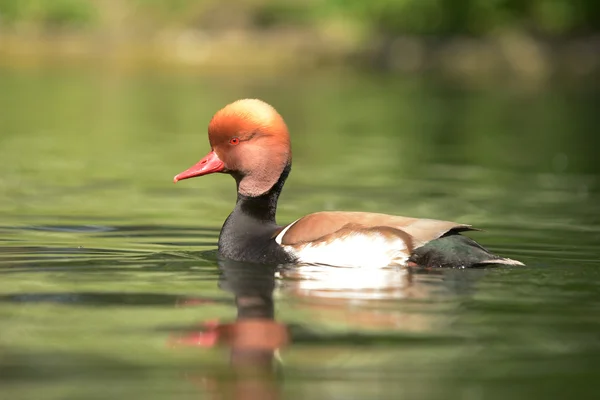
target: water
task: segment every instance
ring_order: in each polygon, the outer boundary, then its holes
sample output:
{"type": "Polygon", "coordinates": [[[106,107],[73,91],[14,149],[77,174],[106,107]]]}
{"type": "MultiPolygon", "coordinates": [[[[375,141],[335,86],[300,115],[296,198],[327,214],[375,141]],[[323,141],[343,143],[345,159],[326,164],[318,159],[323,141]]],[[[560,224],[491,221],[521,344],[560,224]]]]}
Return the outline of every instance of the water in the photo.
{"type": "Polygon", "coordinates": [[[344,74],[303,77],[225,76],[192,76],[167,72],[124,74],[113,71],[66,69],[0,70],[0,398],[286,398],[361,399],[368,398],[469,399],[593,397],[598,388],[600,353],[600,249],[600,204],[596,89],[566,84],[548,88],[508,85],[489,88],[453,85],[434,78],[397,78],[344,74]],[[218,175],[172,184],[171,178],[207,153],[206,126],[213,112],[228,102],[243,97],[262,97],[277,106],[293,133],[294,168],[280,201],[278,222],[290,222],[309,212],[333,209],[381,212],[468,222],[486,231],[471,235],[497,253],[526,262],[525,268],[430,271],[318,269],[282,270],[218,261],[215,249],[219,228],[236,200],[232,179],[218,175]]]}

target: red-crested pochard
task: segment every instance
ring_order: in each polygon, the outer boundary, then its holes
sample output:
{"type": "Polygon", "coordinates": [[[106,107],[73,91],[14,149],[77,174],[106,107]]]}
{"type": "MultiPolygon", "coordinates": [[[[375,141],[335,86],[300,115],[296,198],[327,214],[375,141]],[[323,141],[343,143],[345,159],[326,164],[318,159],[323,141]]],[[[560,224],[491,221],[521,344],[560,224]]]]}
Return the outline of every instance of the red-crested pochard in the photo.
{"type": "Polygon", "coordinates": [[[291,168],[291,145],[287,127],[282,117],[272,106],[258,99],[242,99],[229,104],[214,115],[208,126],[208,136],[212,150],[195,165],[174,177],[174,181],[220,172],[232,175],[236,181],[238,194],[236,205],[221,229],[218,245],[220,255],[233,260],[269,264],[291,263],[342,266],[372,266],[381,267],[399,265],[434,267],[471,267],[489,264],[523,265],[521,262],[496,256],[460,232],[474,230],[470,225],[430,219],[422,219],[373,213],[329,211],[310,214],[284,226],[278,226],[275,219],[278,198],[291,168]]]}

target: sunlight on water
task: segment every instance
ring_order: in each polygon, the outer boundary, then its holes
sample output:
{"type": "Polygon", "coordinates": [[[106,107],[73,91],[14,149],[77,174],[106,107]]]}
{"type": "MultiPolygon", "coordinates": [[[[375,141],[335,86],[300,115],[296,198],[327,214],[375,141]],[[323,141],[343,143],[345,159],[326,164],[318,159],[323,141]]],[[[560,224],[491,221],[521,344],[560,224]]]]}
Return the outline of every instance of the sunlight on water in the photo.
{"type": "Polygon", "coordinates": [[[598,307],[600,303],[600,204],[595,123],[597,98],[584,88],[521,93],[510,89],[469,90],[432,82],[363,76],[311,77],[293,80],[230,80],[222,83],[208,77],[157,75],[126,76],[80,71],[17,71],[0,70],[0,169],[0,398],[87,398],[235,396],[246,398],[512,398],[583,397],[592,391],[600,359],[598,307]],[[471,235],[497,253],[525,261],[528,267],[476,270],[410,271],[397,268],[371,271],[316,267],[278,269],[237,264],[216,258],[218,230],[235,202],[234,184],[230,177],[214,176],[172,185],[172,177],[207,153],[206,126],[213,112],[232,99],[259,96],[274,104],[285,117],[292,134],[295,165],[280,202],[279,223],[290,222],[309,212],[334,209],[378,212],[453,220],[472,224],[485,230],[471,235]]]}

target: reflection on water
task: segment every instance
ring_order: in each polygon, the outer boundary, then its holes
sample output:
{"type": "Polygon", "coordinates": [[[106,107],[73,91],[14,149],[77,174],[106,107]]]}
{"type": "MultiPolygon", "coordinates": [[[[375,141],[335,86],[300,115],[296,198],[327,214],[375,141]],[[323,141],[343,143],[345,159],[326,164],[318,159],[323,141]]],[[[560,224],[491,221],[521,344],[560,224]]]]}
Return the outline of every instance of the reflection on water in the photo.
{"type": "MultiPolygon", "coordinates": [[[[321,290],[308,290],[302,286],[307,278],[296,275],[291,279],[280,281],[280,291],[300,300],[296,306],[311,314],[306,321],[291,328],[275,320],[275,303],[273,295],[276,287],[275,276],[279,273],[293,270],[289,268],[282,269],[276,266],[256,265],[220,259],[218,264],[221,272],[219,287],[234,294],[237,316],[234,322],[210,320],[197,323],[194,327],[172,337],[169,342],[174,347],[187,347],[210,348],[220,344],[228,349],[230,370],[225,376],[217,374],[197,375],[192,371],[185,376],[214,398],[257,399],[271,399],[280,398],[282,381],[277,378],[287,373],[279,360],[280,351],[291,342],[314,342],[323,340],[314,331],[316,326],[324,320],[342,322],[347,329],[364,329],[383,332],[398,329],[408,332],[430,332],[436,329],[445,329],[439,324],[445,319],[438,314],[432,318],[414,312],[392,309],[384,303],[380,304],[369,300],[395,300],[397,296],[430,301],[435,299],[440,286],[446,287],[453,296],[468,295],[473,282],[474,275],[456,275],[457,271],[427,271],[420,269],[396,269],[384,272],[387,278],[397,275],[401,280],[384,281],[384,285],[346,291],[328,290],[325,295],[328,301],[320,301],[321,290]],[[395,288],[393,283],[403,282],[395,288]],[[421,279],[432,276],[437,279],[421,279]],[[375,292],[379,294],[375,297],[371,296],[375,292]]],[[[382,340],[393,340],[393,335],[355,334],[332,335],[327,340],[338,344],[370,345],[382,340]]],[[[187,307],[204,307],[207,303],[206,299],[186,299],[183,305],[187,307]]],[[[311,273],[321,268],[325,274],[330,266],[312,266],[311,273]]],[[[318,282],[319,278],[312,275],[309,281],[318,282]]],[[[370,270],[367,274],[378,274],[377,270],[370,270]]]]}
{"type": "Polygon", "coordinates": [[[362,269],[314,265],[285,268],[281,271],[281,276],[289,280],[286,286],[298,295],[314,297],[361,299],[380,299],[384,300],[399,299],[423,299],[461,293],[467,293],[474,283],[477,276],[481,276],[484,271],[476,270],[470,270],[463,272],[459,272],[447,270],[432,270],[390,267],[386,268],[366,270],[362,269]]]}
{"type": "Polygon", "coordinates": [[[452,87],[441,81],[352,75],[257,79],[96,74],[82,71],[0,71],[0,398],[285,398],[296,399],[435,398],[500,399],[585,398],[595,394],[600,353],[598,308],[600,304],[600,206],[597,119],[598,92],[590,88],[559,87],[539,89],[452,87]],[[380,212],[460,221],[485,229],[472,236],[492,251],[526,262],[528,267],[438,271],[395,269],[365,271],[342,268],[267,268],[218,261],[215,249],[219,228],[236,201],[231,180],[208,177],[185,186],[172,186],[171,177],[206,152],[205,125],[216,109],[241,97],[261,97],[276,105],[291,129],[295,165],[280,201],[278,220],[282,224],[314,211],[335,209],[380,212]]]}
{"type": "MultiPolygon", "coordinates": [[[[189,229],[124,227],[96,232],[96,244],[106,243],[106,251],[82,252],[79,247],[12,246],[13,241],[33,242],[38,230],[10,228],[2,249],[0,271],[1,278],[0,317],[3,321],[0,343],[4,356],[0,362],[2,393],[36,396],[42,391],[57,393],[53,398],[63,398],[70,393],[89,399],[96,390],[118,397],[124,394],[157,398],[167,393],[185,396],[209,395],[215,398],[362,398],[369,397],[394,398],[398,391],[409,397],[463,396],[465,391],[476,391],[478,397],[519,396],[521,385],[534,388],[541,397],[575,384],[584,395],[600,350],[597,343],[598,320],[595,316],[599,293],[597,268],[578,263],[556,263],[541,245],[533,267],[478,270],[423,270],[398,269],[374,271],[334,270],[314,266],[307,270],[249,265],[216,259],[214,250],[195,252],[180,251],[148,252],[148,245],[159,241],[170,242],[185,235],[189,229]],[[141,233],[129,250],[110,249],[115,231],[141,233]],[[346,271],[353,279],[335,282],[346,271]],[[362,287],[351,287],[362,276],[362,287]]],[[[80,237],[72,225],[63,243],[80,237]]],[[[217,232],[212,232],[211,249],[216,245],[217,232]]]]}
{"type": "MultiPolygon", "coordinates": [[[[279,394],[280,390],[277,377],[277,352],[289,342],[289,334],[287,326],[275,321],[273,293],[275,286],[275,267],[247,264],[226,260],[219,260],[222,275],[219,283],[222,288],[234,294],[238,318],[233,322],[204,321],[200,326],[201,330],[189,332],[171,341],[177,346],[186,346],[212,347],[218,344],[226,346],[229,350],[229,361],[231,370],[225,377],[213,374],[206,376],[195,376],[193,372],[186,376],[201,385],[203,391],[216,399],[273,399],[280,398],[279,394]]],[[[187,304],[202,307],[203,301],[188,301],[187,304]]]]}

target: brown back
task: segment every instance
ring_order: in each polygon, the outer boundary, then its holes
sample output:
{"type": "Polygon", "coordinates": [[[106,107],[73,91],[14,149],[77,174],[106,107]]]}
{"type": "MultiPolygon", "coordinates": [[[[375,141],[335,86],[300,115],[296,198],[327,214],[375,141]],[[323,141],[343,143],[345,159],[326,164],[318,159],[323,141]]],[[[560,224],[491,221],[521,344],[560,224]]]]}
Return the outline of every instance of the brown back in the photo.
{"type": "Polygon", "coordinates": [[[385,226],[397,229],[407,233],[412,237],[414,248],[419,247],[430,241],[438,238],[450,230],[464,231],[474,229],[469,225],[461,224],[453,222],[428,219],[422,219],[376,213],[358,212],[345,212],[334,211],[330,212],[319,212],[307,215],[294,223],[287,230],[281,240],[281,245],[293,245],[314,241],[338,231],[348,224],[356,224],[367,228],[385,226]]]}

